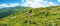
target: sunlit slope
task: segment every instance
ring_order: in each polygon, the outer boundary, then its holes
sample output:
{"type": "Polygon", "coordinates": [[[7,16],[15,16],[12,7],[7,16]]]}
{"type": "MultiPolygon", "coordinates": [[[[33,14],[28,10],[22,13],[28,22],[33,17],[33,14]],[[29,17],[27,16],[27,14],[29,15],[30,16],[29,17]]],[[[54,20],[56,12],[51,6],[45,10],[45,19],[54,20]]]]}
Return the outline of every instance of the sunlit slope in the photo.
{"type": "Polygon", "coordinates": [[[32,8],[28,8],[25,10],[24,10],[21,12],[17,10],[15,10],[19,13],[15,14],[17,13],[14,14],[14,13],[1,19],[0,20],[0,25],[3,26],[60,26],[60,6],[51,6],[49,7],[42,7],[34,9],[32,8]]]}

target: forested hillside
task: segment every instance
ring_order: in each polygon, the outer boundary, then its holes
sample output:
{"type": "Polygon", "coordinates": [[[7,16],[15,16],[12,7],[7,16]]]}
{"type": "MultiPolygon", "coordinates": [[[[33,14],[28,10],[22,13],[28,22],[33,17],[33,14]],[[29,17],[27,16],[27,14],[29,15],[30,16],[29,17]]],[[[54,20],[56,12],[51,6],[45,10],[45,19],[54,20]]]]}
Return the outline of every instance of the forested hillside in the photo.
{"type": "Polygon", "coordinates": [[[14,7],[4,8],[0,9],[0,26],[60,26],[60,6],[55,6],[45,7],[33,8],[29,7],[25,7],[17,6],[19,7],[14,7]]]}

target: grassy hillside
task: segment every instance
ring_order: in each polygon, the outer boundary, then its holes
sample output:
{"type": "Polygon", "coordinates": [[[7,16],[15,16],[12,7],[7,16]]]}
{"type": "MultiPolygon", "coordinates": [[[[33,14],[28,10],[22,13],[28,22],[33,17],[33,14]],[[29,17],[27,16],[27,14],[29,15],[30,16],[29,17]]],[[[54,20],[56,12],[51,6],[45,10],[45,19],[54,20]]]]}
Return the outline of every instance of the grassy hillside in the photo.
{"type": "Polygon", "coordinates": [[[0,10],[0,16],[1,18],[0,18],[0,26],[60,26],[60,6],[40,7],[40,8],[36,8],[35,10],[34,8],[27,8],[27,7],[23,7],[21,8],[21,7],[7,8],[6,9],[4,8],[0,10]],[[4,14],[6,12],[6,14],[4,14]],[[11,14],[10,12],[12,12],[11,14]],[[7,14],[7,15],[6,15],[7,14]],[[2,17],[1,16],[2,16],[2,17]],[[4,17],[3,16],[4,16],[4,17]],[[2,17],[3,17],[3,18],[2,17]]]}
{"type": "Polygon", "coordinates": [[[18,6],[16,7],[9,7],[0,9],[0,18],[2,18],[8,16],[12,14],[18,13],[19,11],[19,13],[23,11],[29,7],[26,7],[18,6]]]}

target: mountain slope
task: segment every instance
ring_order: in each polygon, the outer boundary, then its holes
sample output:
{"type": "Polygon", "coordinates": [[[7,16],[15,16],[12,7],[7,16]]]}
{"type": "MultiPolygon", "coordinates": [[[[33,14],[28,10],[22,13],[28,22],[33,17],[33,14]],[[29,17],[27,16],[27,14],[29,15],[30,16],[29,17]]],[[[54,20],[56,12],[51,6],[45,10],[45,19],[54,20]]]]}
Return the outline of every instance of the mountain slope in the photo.
{"type": "Polygon", "coordinates": [[[60,6],[51,6],[49,7],[42,7],[34,9],[32,8],[27,8],[27,9],[20,12],[21,11],[15,10],[19,12],[19,13],[15,14],[17,13],[14,14],[14,13],[10,15],[5,17],[6,18],[0,19],[0,25],[3,26],[60,26],[60,6]]]}
{"type": "Polygon", "coordinates": [[[28,7],[16,6],[18,7],[12,7],[4,8],[0,9],[0,18],[2,18],[8,16],[12,14],[18,13],[18,10],[20,12],[28,8],[28,7]]]}

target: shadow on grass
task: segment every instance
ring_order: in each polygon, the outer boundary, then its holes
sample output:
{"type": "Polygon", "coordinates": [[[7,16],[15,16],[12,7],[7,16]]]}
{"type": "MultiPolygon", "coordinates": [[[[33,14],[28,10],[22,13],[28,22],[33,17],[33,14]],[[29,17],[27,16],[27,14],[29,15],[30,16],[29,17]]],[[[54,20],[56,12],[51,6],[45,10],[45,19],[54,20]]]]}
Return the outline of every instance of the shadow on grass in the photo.
{"type": "Polygon", "coordinates": [[[12,12],[4,12],[0,13],[0,19],[8,16],[12,14],[12,12]]]}

